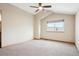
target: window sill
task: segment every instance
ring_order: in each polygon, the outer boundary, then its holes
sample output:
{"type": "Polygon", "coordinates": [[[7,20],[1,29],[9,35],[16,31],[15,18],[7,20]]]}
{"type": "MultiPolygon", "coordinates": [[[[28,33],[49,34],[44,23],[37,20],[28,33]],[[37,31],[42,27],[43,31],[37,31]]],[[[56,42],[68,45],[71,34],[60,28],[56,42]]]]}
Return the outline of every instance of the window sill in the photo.
{"type": "Polygon", "coordinates": [[[49,32],[60,33],[64,33],[64,31],[47,31],[45,32],[49,32]]]}

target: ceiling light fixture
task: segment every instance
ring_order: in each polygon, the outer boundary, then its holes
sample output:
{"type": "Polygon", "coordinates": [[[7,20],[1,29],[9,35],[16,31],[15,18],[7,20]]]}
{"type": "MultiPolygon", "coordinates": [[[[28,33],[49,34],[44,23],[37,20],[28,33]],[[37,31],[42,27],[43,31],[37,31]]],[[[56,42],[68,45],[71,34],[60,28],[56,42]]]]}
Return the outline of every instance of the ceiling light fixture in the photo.
{"type": "Polygon", "coordinates": [[[43,8],[41,6],[37,9],[42,10],[43,8]]]}
{"type": "Polygon", "coordinates": [[[49,5],[42,5],[42,3],[38,3],[38,6],[31,6],[29,7],[36,8],[38,9],[34,12],[36,12],[44,10],[44,8],[51,8],[53,6],[49,5]]]}

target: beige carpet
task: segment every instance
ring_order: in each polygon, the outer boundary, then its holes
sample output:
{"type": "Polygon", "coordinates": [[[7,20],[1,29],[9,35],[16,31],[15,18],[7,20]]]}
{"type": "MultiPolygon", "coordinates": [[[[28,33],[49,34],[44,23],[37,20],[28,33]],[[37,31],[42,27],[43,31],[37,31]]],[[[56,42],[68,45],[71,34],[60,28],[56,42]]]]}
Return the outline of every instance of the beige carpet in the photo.
{"type": "Polygon", "coordinates": [[[5,56],[12,56],[10,55],[15,56],[64,56],[62,55],[67,56],[74,56],[79,55],[79,53],[76,48],[75,45],[70,44],[61,42],[50,41],[46,40],[32,40],[28,41],[24,43],[19,44],[10,46],[3,48],[0,49],[0,55],[5,56]]]}

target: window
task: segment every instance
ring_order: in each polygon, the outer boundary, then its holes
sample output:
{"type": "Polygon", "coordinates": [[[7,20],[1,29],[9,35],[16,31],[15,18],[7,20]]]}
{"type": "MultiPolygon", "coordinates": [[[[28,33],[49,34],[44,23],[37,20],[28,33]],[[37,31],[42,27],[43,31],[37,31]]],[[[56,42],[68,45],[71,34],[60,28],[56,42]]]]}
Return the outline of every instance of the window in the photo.
{"type": "Polygon", "coordinates": [[[47,24],[47,31],[57,31],[55,32],[59,31],[64,32],[64,20],[60,20],[58,21],[48,21],[47,24]]]}

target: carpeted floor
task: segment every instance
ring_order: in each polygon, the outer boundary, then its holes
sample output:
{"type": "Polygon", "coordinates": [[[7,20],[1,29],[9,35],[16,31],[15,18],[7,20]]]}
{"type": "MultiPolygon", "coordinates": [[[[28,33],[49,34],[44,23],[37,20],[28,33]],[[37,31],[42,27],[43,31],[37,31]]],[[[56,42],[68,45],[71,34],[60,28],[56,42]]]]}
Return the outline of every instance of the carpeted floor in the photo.
{"type": "Polygon", "coordinates": [[[8,46],[9,47],[1,48],[0,51],[0,55],[5,56],[78,56],[79,54],[79,53],[76,48],[75,45],[61,42],[50,41],[46,40],[31,40],[20,44],[8,46]]]}

